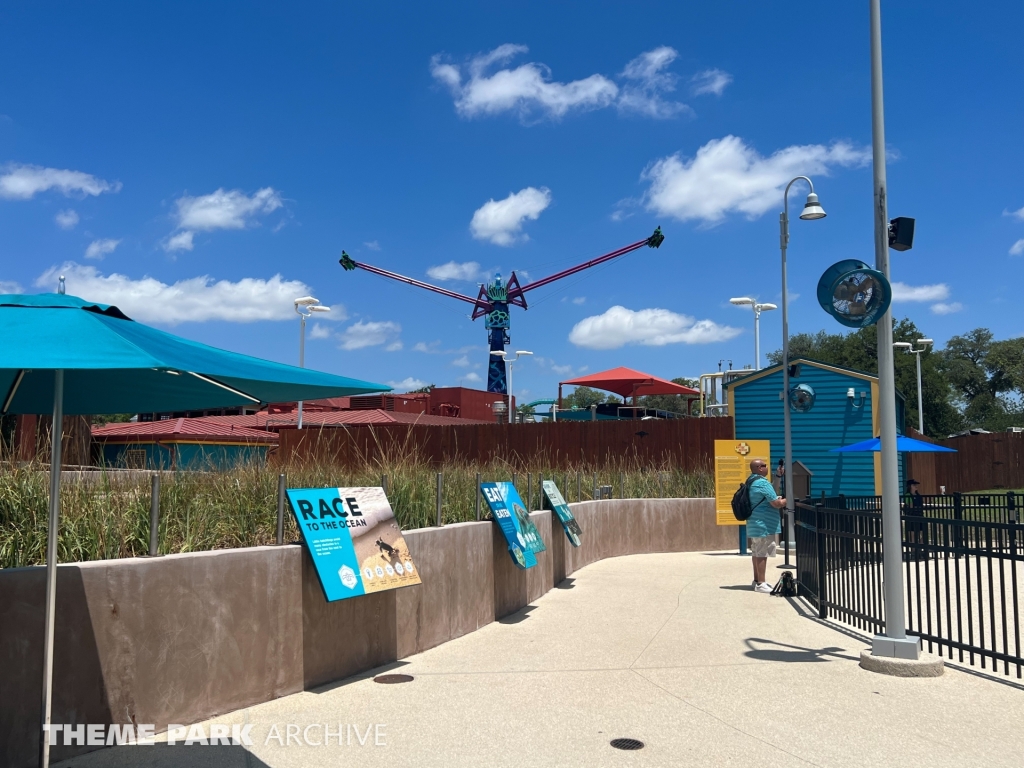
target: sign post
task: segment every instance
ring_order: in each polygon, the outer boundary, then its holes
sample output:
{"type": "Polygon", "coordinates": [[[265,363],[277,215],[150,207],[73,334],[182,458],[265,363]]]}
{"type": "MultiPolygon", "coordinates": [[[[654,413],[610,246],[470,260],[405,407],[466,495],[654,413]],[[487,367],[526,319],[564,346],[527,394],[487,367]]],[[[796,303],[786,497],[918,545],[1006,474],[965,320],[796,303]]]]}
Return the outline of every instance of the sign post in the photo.
{"type": "Polygon", "coordinates": [[[581,543],[581,530],[579,525],[557,487],[554,481],[542,481],[543,494],[548,505],[554,512],[560,522],[567,537],[574,547],[579,547],[581,543]]]}
{"type": "Polygon", "coordinates": [[[526,569],[537,565],[535,554],[546,549],[539,532],[527,512],[521,498],[512,483],[480,483],[480,489],[490,509],[494,521],[498,524],[509,547],[509,551],[514,563],[520,568],[526,569]]]}

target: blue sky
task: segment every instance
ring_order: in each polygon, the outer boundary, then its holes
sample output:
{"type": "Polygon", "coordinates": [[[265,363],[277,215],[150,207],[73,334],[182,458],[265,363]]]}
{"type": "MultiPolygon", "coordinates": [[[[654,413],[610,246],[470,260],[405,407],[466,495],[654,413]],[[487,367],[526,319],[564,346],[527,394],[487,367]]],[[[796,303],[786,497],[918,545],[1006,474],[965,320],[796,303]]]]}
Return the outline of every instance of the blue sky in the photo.
{"type": "MultiPolygon", "coordinates": [[[[309,292],[333,308],[307,338],[307,366],[379,382],[484,385],[485,328],[467,317],[469,306],[337,266],[343,247],[355,258],[473,295],[481,275],[514,269],[534,279],[645,237],[659,224],[667,237],[659,251],[643,249],[583,277],[531,292],[529,311],[514,310],[511,348],[536,352],[515,371],[516,395],[551,397],[560,379],[624,364],[667,377],[713,371],[722,358],[739,367],[753,362],[752,313],[727,303],[732,295],[779,302],[778,215],[784,181],[800,172],[813,176],[828,219],[793,223],[790,258],[792,332],[841,329],[813,300],[815,282],[830,264],[849,257],[873,263],[867,3],[771,4],[591,3],[447,4],[376,4],[359,10],[326,3],[179,3],[162,7],[131,3],[7,5],[0,20],[0,289],[55,290],[57,273],[68,274],[68,292],[119,305],[132,316],[200,341],[285,362],[297,362],[298,326],[291,299],[309,292]]],[[[1024,64],[1019,54],[1024,8],[1020,3],[915,3],[883,3],[890,214],[917,218],[915,248],[892,256],[897,317],[908,316],[939,342],[981,325],[1004,337],[1024,334],[1019,292],[1024,264],[1024,64]]],[[[780,347],[779,312],[762,319],[762,351],[780,347]]],[[[791,204],[801,207],[805,190],[795,188],[791,204]]]]}

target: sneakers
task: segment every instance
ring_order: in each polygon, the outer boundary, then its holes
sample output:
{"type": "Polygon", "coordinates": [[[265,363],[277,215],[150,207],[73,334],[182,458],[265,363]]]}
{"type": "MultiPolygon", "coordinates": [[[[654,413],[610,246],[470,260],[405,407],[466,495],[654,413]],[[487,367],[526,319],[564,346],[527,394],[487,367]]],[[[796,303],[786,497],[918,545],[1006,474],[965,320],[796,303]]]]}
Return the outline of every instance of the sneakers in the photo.
{"type": "Polygon", "coordinates": [[[754,592],[770,594],[772,592],[773,586],[765,582],[757,584],[754,588],[754,592]]]}
{"type": "Polygon", "coordinates": [[[758,584],[758,583],[755,578],[755,580],[752,580],[752,589],[756,591],[758,584]]]}

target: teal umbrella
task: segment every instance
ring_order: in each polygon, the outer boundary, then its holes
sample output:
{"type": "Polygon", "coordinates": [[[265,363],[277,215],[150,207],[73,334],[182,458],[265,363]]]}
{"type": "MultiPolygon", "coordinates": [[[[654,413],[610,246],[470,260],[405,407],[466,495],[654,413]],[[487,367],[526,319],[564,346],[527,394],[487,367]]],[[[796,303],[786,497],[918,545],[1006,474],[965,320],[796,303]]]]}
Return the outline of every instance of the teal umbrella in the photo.
{"type": "Polygon", "coordinates": [[[390,390],[382,385],[285,365],[213,348],[136,323],[116,307],[92,303],[65,294],[0,295],[0,415],[53,413],[51,460],[44,655],[42,766],[49,766],[49,742],[45,732],[51,717],[53,649],[61,453],[64,414],[90,414],[195,410],[343,396],[390,390]]]}

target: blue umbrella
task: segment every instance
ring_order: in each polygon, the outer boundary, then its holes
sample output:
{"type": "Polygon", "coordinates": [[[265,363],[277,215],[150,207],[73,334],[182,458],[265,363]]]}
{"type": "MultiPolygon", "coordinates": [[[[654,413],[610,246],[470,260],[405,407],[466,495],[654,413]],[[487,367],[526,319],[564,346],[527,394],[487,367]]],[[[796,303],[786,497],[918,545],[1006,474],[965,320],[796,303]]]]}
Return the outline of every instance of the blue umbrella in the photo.
{"type": "Polygon", "coordinates": [[[195,410],[352,395],[390,390],[384,385],[284,365],[213,348],[135,323],[116,307],[92,303],[64,294],[0,295],[0,398],[0,415],[46,413],[52,408],[53,417],[51,457],[44,656],[42,766],[49,764],[49,741],[45,733],[51,717],[53,648],[61,454],[64,414],[90,414],[195,410]]]}
{"type": "MultiPolygon", "coordinates": [[[[905,436],[897,436],[897,452],[956,452],[956,450],[935,444],[913,439],[905,436]]],[[[881,448],[881,439],[876,437],[871,439],[833,449],[829,452],[879,452],[881,448]]]]}

